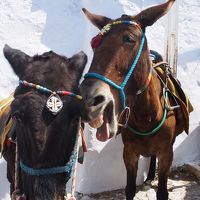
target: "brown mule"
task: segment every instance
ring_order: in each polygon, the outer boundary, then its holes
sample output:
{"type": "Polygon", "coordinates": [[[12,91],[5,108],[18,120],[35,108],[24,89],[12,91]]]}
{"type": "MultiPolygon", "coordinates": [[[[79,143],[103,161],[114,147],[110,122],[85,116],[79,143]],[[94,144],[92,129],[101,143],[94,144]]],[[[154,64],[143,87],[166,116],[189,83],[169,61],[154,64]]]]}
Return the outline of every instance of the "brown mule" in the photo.
{"type": "Polygon", "coordinates": [[[127,122],[128,126],[120,128],[124,145],[124,152],[123,156],[127,172],[126,199],[132,200],[135,195],[136,189],[136,178],[139,155],[150,156],[156,155],[158,159],[158,183],[157,200],[168,200],[167,182],[169,170],[173,159],[173,144],[177,135],[181,133],[184,129],[184,121],[181,109],[167,109],[169,105],[175,105],[174,99],[166,97],[168,94],[165,80],[161,80],[152,68],[147,41],[144,34],[147,26],[150,26],[161,17],[168,12],[175,0],[170,0],[163,4],[149,8],[134,16],[123,15],[119,18],[115,20],[102,16],[93,14],[84,9],[83,10],[88,19],[96,26],[101,29],[101,33],[96,36],[91,43],[94,50],[94,55],[89,72],[86,76],[80,87],[84,102],[82,112],[82,116],[84,120],[90,123],[90,125],[97,129],[97,138],[102,141],[110,138],[118,132],[118,121],[125,106],[129,108],[125,110],[127,115],[127,122]],[[124,82],[131,69],[133,69],[130,77],[125,84],[122,92],[120,88],[124,82]],[[123,91],[125,96],[123,98],[123,91]],[[128,115],[130,110],[130,117],[128,115]]]}

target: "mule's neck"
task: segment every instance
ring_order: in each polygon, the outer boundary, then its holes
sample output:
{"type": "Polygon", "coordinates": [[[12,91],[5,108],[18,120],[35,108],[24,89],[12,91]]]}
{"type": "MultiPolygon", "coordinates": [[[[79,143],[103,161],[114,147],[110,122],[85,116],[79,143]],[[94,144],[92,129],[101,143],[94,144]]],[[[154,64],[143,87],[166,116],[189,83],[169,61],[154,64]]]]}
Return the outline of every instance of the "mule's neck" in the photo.
{"type": "Polygon", "coordinates": [[[130,124],[137,129],[143,131],[147,131],[154,127],[161,120],[163,113],[163,109],[160,100],[162,96],[162,92],[161,85],[159,80],[154,72],[152,72],[152,77],[150,82],[146,89],[140,94],[136,94],[136,92],[144,86],[151,70],[152,64],[149,55],[149,50],[142,52],[141,56],[139,60],[132,78],[127,89],[128,94],[127,97],[127,104],[130,108],[131,109],[130,120],[130,124]]]}

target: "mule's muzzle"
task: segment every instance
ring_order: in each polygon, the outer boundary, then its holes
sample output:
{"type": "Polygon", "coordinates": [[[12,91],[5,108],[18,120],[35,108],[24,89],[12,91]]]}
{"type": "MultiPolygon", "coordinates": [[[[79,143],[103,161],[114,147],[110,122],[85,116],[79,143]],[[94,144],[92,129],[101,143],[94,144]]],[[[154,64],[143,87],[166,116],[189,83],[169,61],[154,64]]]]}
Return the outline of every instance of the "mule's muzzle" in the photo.
{"type": "Polygon", "coordinates": [[[84,80],[81,85],[80,87],[80,91],[83,98],[82,103],[82,118],[87,122],[91,121],[99,115],[99,113],[103,111],[105,107],[108,102],[108,96],[106,90],[107,89],[103,89],[100,82],[92,79],[88,80],[84,80]]]}
{"type": "Polygon", "coordinates": [[[99,80],[98,80],[92,78],[88,79],[85,79],[80,86],[80,91],[83,98],[82,102],[81,114],[82,120],[89,123],[93,128],[97,128],[97,137],[100,141],[104,141],[109,138],[116,134],[117,128],[117,124],[115,110],[115,104],[113,96],[110,90],[110,89],[109,85],[99,80]],[[107,135],[104,134],[107,133],[107,135]]]}
{"type": "Polygon", "coordinates": [[[104,109],[106,104],[105,105],[106,100],[105,102],[105,96],[104,96],[101,94],[98,95],[94,97],[84,98],[83,97],[83,101],[80,103],[82,104],[81,108],[81,112],[83,121],[88,122],[89,122],[98,116],[100,112],[101,113],[104,109]]]}

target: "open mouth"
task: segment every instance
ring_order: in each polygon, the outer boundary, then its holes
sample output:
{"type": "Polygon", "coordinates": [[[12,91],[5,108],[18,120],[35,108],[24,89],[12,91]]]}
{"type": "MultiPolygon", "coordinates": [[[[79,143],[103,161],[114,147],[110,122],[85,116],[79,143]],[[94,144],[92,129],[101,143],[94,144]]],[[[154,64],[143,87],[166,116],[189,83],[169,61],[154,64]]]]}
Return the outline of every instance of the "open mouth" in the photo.
{"type": "Polygon", "coordinates": [[[90,126],[97,129],[96,136],[96,137],[98,140],[103,142],[111,138],[110,127],[111,122],[112,122],[114,117],[113,114],[113,106],[110,102],[106,107],[95,119],[90,122],[89,123],[90,126]]]}

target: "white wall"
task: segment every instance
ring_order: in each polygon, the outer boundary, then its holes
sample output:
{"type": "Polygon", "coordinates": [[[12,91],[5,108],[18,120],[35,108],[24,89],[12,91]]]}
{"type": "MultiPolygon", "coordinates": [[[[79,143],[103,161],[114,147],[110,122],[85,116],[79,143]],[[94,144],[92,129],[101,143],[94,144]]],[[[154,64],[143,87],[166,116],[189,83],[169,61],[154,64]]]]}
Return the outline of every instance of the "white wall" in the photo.
{"type": "MultiPolygon", "coordinates": [[[[151,5],[163,2],[165,0],[79,0],[61,0],[57,1],[51,0],[0,0],[0,99],[8,96],[14,89],[18,83],[17,77],[14,74],[3,56],[2,51],[5,42],[14,48],[18,48],[31,55],[44,52],[51,49],[58,53],[69,56],[83,49],[89,56],[88,68],[92,58],[92,50],[90,47],[90,39],[97,33],[97,29],[88,22],[81,11],[81,7],[85,7],[94,12],[114,18],[121,16],[122,13],[130,14],[134,14],[140,11],[141,9],[151,5]]],[[[200,160],[200,148],[199,144],[200,138],[199,130],[200,112],[200,106],[199,102],[200,96],[200,69],[199,65],[200,61],[200,49],[199,45],[200,37],[200,27],[199,23],[200,19],[200,0],[194,0],[190,1],[184,0],[180,2],[179,31],[179,57],[178,76],[182,83],[184,89],[190,98],[195,110],[191,116],[191,122],[190,137],[183,134],[178,137],[174,149],[174,165],[178,165],[195,160],[200,160]]],[[[125,185],[125,172],[124,165],[122,161],[122,151],[123,147],[120,136],[106,143],[99,143],[94,137],[94,130],[89,130],[86,132],[88,145],[88,152],[86,156],[84,165],[79,166],[77,191],[88,193],[120,188],[125,185]]],[[[147,35],[150,47],[162,53],[164,48],[164,34],[165,20],[164,18],[151,27],[148,28],[147,35]]],[[[0,178],[0,186],[5,185],[6,176],[5,163],[1,159],[0,166],[0,174],[4,179],[0,178]]],[[[145,175],[141,167],[147,168],[147,161],[141,158],[138,182],[140,184],[145,175]]],[[[7,190],[0,189],[0,199],[7,198],[8,187],[7,190]]]]}

